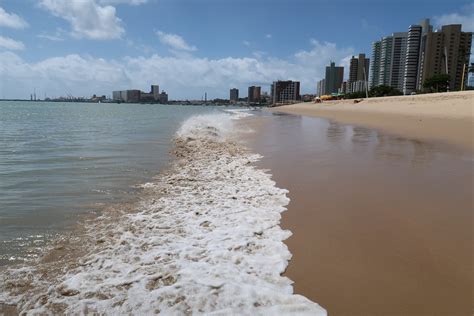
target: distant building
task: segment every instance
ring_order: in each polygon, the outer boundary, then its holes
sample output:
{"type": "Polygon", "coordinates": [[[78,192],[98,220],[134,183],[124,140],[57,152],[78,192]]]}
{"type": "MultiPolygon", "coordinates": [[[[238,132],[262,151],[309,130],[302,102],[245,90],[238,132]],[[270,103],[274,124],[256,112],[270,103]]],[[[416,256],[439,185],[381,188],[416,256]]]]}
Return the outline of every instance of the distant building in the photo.
{"type": "Polygon", "coordinates": [[[157,101],[160,99],[159,85],[151,85],[151,93],[153,97],[154,100],[157,101]]]}
{"type": "Polygon", "coordinates": [[[325,95],[326,87],[326,81],[327,80],[323,79],[319,81],[318,80],[317,87],[317,96],[320,97],[323,95],[325,95]]]}
{"type": "Polygon", "coordinates": [[[344,67],[337,66],[336,67],[334,61],[329,64],[331,65],[326,67],[325,86],[325,93],[323,94],[328,94],[337,93],[339,88],[340,88],[343,81],[344,71],[344,67]]]}
{"type": "Polygon", "coordinates": [[[369,72],[370,64],[370,59],[366,58],[365,54],[360,53],[357,58],[353,56],[350,61],[349,75],[349,79],[347,83],[347,86],[342,89],[344,94],[345,93],[360,92],[365,90],[365,87],[368,81],[369,72]]]}
{"type": "Polygon", "coordinates": [[[168,103],[168,94],[164,91],[162,91],[159,95],[159,103],[164,104],[168,103]]]}
{"type": "Polygon", "coordinates": [[[239,90],[237,88],[233,88],[231,89],[230,90],[230,100],[233,104],[234,103],[238,102],[239,96],[239,90]]]}
{"type": "Polygon", "coordinates": [[[259,86],[252,86],[248,88],[248,103],[256,103],[260,102],[261,96],[261,87],[259,86]]]}
{"type": "Polygon", "coordinates": [[[271,90],[272,100],[273,104],[282,103],[289,103],[294,102],[300,99],[300,81],[292,81],[290,80],[286,81],[282,81],[274,81],[271,86],[271,90]]]}
{"type": "Polygon", "coordinates": [[[112,100],[120,102],[133,103],[145,102],[154,103],[158,102],[163,103],[167,103],[167,94],[166,97],[166,102],[162,102],[164,97],[163,93],[165,92],[159,93],[159,85],[151,85],[151,89],[148,93],[136,89],[132,90],[128,90],[112,91],[112,100]]]}

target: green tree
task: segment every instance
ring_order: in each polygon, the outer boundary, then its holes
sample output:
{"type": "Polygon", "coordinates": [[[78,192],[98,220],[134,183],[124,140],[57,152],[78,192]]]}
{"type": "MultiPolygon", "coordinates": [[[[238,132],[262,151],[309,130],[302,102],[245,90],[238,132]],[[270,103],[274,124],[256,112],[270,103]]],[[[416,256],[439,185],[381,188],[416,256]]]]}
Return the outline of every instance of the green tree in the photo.
{"type": "Polygon", "coordinates": [[[446,92],[449,84],[450,79],[449,75],[445,74],[438,74],[426,79],[423,84],[423,87],[431,92],[446,92]]]}
{"type": "Polygon", "coordinates": [[[402,95],[402,92],[397,89],[390,86],[385,85],[381,85],[372,88],[369,93],[369,96],[374,97],[394,96],[398,95],[402,95]]]}
{"type": "Polygon", "coordinates": [[[364,98],[366,97],[366,93],[361,91],[362,92],[355,92],[347,94],[343,97],[346,99],[353,99],[364,98]]]}

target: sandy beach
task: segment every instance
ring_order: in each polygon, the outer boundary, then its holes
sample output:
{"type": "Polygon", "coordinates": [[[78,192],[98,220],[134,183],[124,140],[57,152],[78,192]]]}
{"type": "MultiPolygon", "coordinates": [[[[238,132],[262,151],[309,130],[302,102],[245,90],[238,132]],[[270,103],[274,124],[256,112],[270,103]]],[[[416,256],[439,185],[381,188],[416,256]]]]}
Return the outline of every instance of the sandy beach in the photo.
{"type": "Polygon", "coordinates": [[[401,96],[363,99],[360,103],[355,104],[353,100],[327,101],[320,104],[304,103],[277,107],[272,109],[274,111],[334,119],[340,122],[356,124],[385,131],[394,134],[413,139],[428,140],[435,140],[472,150],[474,146],[473,138],[474,128],[474,91],[465,91],[463,92],[442,93],[408,96],[401,96]]]}
{"type": "Polygon", "coordinates": [[[270,169],[278,186],[289,190],[290,203],[288,211],[283,213],[282,227],[291,230],[293,234],[286,242],[293,256],[285,274],[294,282],[295,293],[304,295],[327,309],[329,315],[471,315],[473,311],[472,283],[472,206],[473,175],[472,162],[472,92],[375,99],[356,104],[347,101],[316,104],[299,104],[272,109],[273,115],[256,118],[248,123],[257,136],[249,141],[250,145],[265,157],[258,165],[270,169]],[[286,115],[281,112],[304,115],[286,115]]]}

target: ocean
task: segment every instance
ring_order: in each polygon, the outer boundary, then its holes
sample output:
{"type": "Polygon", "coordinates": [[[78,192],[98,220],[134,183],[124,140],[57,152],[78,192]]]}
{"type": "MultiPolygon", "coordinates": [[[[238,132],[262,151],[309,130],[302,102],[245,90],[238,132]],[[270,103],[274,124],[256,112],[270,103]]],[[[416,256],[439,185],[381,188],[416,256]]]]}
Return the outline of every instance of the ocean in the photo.
{"type": "Polygon", "coordinates": [[[32,260],[38,257],[49,240],[68,230],[83,214],[98,212],[106,205],[134,199],[137,192],[136,186],[148,181],[169,163],[173,136],[183,121],[193,115],[218,111],[213,107],[130,104],[51,103],[43,102],[14,102],[2,101],[0,108],[0,266],[32,260]]]}

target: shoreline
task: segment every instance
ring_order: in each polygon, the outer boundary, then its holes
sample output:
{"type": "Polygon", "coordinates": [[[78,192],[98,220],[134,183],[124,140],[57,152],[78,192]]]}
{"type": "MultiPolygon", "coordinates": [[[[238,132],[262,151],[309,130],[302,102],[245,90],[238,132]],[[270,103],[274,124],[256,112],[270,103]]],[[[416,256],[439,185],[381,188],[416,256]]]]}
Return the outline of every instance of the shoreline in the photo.
{"type": "Polygon", "coordinates": [[[276,107],[268,110],[272,112],[279,112],[332,119],[342,123],[353,124],[375,129],[406,138],[439,142],[465,150],[474,151],[474,91],[465,91],[461,92],[441,93],[407,96],[382,97],[365,99],[358,103],[353,100],[327,101],[319,104],[311,103],[301,103],[276,107]]]}

